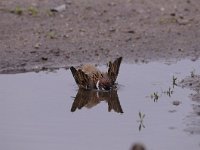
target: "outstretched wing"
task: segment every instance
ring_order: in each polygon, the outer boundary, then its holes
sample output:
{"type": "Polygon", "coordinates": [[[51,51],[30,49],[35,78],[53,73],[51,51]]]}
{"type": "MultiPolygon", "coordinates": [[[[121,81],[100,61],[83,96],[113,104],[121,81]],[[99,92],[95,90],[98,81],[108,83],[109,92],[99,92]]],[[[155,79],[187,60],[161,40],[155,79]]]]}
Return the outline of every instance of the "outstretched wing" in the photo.
{"type": "Polygon", "coordinates": [[[122,57],[117,58],[113,63],[111,61],[109,62],[108,75],[112,81],[112,84],[114,84],[117,78],[119,71],[120,66],[122,59],[122,57]]]}
{"type": "Polygon", "coordinates": [[[90,85],[89,86],[90,81],[89,76],[83,72],[83,71],[79,69],[77,71],[74,67],[70,67],[70,69],[75,80],[77,84],[80,88],[88,89],[90,85]]]}

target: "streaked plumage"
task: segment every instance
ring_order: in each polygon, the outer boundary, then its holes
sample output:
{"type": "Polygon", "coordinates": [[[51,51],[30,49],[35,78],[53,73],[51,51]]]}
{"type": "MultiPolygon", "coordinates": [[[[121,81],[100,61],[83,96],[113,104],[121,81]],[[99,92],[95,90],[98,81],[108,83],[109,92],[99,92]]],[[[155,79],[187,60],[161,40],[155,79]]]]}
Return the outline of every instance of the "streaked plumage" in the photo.
{"type": "Polygon", "coordinates": [[[72,66],[70,69],[75,80],[79,88],[88,89],[93,89],[106,90],[110,90],[115,83],[116,80],[118,75],[120,66],[122,59],[122,57],[119,57],[113,62],[110,61],[109,64],[108,72],[102,72],[94,66],[89,64],[85,65],[78,69],[77,69],[72,66]]]}

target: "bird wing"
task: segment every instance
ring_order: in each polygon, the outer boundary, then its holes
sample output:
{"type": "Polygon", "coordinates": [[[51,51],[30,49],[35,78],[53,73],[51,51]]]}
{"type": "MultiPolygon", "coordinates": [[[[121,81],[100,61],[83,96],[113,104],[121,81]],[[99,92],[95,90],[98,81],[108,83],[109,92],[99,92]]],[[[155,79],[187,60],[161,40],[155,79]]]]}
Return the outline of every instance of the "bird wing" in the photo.
{"type": "Polygon", "coordinates": [[[117,58],[114,62],[109,61],[111,62],[109,62],[108,75],[110,79],[111,79],[113,84],[114,84],[117,78],[119,71],[120,66],[122,59],[122,57],[117,58]]]}
{"type": "Polygon", "coordinates": [[[71,67],[70,68],[70,69],[75,80],[77,84],[80,88],[83,88],[88,89],[90,86],[90,79],[88,75],[86,74],[80,69],[76,70],[73,66],[71,67]]]}

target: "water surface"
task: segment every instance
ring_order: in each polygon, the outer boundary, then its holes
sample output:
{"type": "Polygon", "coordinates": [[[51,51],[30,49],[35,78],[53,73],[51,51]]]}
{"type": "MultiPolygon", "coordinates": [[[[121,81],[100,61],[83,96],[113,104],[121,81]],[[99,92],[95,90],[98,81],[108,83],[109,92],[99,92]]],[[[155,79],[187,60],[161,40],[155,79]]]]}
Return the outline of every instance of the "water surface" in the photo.
{"type": "Polygon", "coordinates": [[[87,102],[79,99],[76,109],[72,111],[72,107],[76,96],[83,97],[79,92],[70,71],[62,69],[55,72],[50,72],[30,73],[11,75],[0,75],[0,149],[5,150],[53,150],[57,149],[61,150],[72,149],[70,150],[91,149],[128,150],[134,142],[144,143],[148,150],[174,149],[179,150],[196,150],[200,148],[200,132],[195,130],[192,122],[199,121],[195,125],[200,126],[200,117],[195,113],[194,106],[199,106],[200,104],[191,100],[189,95],[195,91],[184,89],[176,86],[173,88],[172,81],[174,76],[179,80],[189,75],[195,68],[195,73],[200,74],[200,61],[192,62],[188,60],[184,60],[175,64],[169,65],[162,63],[154,62],[146,64],[122,64],[118,78],[118,91],[115,92],[110,101],[106,94],[98,93],[90,93],[86,96],[87,102]],[[158,95],[158,99],[151,98],[154,92],[158,95]],[[173,105],[173,101],[179,101],[180,105],[173,105]],[[139,113],[146,116],[140,119],[139,113]],[[170,90],[174,91],[170,95],[168,94],[170,90]],[[97,101],[97,97],[104,97],[97,101]]]}

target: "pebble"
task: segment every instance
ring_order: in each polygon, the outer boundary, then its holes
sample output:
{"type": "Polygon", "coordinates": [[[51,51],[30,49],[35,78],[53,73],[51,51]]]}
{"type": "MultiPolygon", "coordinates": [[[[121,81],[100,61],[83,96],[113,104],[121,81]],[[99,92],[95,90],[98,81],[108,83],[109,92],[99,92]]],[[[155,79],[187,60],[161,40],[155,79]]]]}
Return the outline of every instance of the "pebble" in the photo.
{"type": "Polygon", "coordinates": [[[174,100],[172,104],[176,106],[180,105],[182,103],[180,101],[176,100],[175,101],[174,100]]]}

